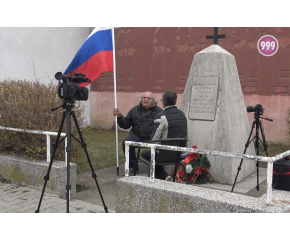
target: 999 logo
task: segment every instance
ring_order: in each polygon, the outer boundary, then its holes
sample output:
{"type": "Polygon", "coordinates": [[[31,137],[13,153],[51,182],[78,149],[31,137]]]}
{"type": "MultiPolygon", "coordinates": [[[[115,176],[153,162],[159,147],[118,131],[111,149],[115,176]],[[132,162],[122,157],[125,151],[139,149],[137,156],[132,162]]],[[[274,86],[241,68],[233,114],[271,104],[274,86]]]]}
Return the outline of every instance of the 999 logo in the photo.
{"type": "Polygon", "coordinates": [[[258,51],[263,55],[266,56],[271,56],[275,54],[278,50],[279,46],[279,44],[276,38],[270,35],[265,35],[260,38],[257,44],[258,51]]]}

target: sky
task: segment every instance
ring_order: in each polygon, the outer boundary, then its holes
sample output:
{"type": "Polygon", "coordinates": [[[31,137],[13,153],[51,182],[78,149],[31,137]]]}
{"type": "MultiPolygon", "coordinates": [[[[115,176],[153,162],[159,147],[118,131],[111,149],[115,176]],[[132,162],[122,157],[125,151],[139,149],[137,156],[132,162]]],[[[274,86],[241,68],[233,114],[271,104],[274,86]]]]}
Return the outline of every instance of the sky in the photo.
{"type": "Polygon", "coordinates": [[[215,0],[199,1],[180,0],[176,1],[150,0],[140,2],[131,0],[95,1],[84,0],[80,1],[70,0],[57,0],[45,1],[28,0],[24,1],[16,0],[12,0],[1,3],[0,27],[19,27],[23,26],[50,27],[90,27],[97,26],[116,27],[120,26],[125,27],[211,27],[217,26],[222,27],[284,27],[289,26],[289,12],[285,2],[281,0],[271,1],[268,0],[260,1],[247,0],[243,1],[215,0]]]}

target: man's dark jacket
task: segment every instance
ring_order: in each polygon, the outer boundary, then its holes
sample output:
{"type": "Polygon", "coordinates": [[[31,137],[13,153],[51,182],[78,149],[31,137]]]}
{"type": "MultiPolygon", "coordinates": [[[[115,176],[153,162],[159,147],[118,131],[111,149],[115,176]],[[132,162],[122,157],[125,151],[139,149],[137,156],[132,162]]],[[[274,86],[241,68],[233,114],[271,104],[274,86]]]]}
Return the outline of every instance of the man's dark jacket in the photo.
{"type": "Polygon", "coordinates": [[[154,117],[159,113],[163,112],[163,111],[160,107],[156,106],[156,105],[150,108],[146,111],[142,106],[140,103],[139,105],[132,108],[128,113],[126,117],[122,115],[119,119],[118,117],[117,120],[119,127],[126,129],[132,127],[131,131],[139,136],[143,138],[147,137],[151,137],[150,136],[153,130],[154,124],[154,117]]]}
{"type": "Polygon", "coordinates": [[[187,120],[184,113],[175,106],[169,106],[165,108],[164,112],[159,114],[155,117],[154,124],[154,129],[151,135],[151,140],[154,140],[170,138],[187,138],[187,120]]]}

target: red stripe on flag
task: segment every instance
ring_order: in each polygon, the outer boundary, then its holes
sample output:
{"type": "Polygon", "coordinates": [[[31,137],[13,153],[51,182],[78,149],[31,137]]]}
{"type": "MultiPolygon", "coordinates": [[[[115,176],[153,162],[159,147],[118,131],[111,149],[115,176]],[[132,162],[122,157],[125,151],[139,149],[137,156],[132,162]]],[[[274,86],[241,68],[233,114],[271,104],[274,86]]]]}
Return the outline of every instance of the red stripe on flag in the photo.
{"type": "MultiPolygon", "coordinates": [[[[91,82],[95,81],[100,75],[101,73],[106,72],[110,72],[114,70],[113,67],[113,51],[101,51],[92,56],[92,57],[80,66],[73,71],[74,72],[81,73],[86,75],[86,77],[91,79],[91,82]]],[[[82,87],[83,87],[91,83],[82,83],[78,85],[82,87]]]]}

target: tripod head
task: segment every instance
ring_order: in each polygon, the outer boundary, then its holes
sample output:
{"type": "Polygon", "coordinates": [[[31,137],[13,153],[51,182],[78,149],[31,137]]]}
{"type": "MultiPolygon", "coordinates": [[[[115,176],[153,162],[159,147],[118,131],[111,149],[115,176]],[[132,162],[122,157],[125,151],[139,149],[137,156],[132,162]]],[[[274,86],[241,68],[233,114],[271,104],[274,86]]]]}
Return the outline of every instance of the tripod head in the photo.
{"type": "Polygon", "coordinates": [[[73,100],[63,100],[63,104],[59,106],[55,107],[52,108],[51,111],[55,111],[62,107],[62,108],[67,110],[71,110],[74,106],[75,101],[73,100]]]}

